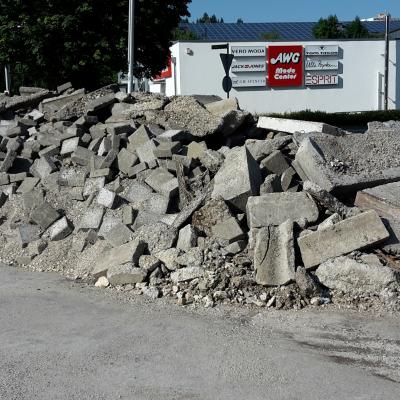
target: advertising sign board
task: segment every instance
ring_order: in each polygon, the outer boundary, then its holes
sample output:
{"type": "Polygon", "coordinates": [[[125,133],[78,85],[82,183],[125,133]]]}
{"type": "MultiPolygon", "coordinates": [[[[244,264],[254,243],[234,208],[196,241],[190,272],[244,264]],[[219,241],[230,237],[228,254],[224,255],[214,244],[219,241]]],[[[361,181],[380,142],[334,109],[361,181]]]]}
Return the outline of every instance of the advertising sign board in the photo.
{"type": "Polygon", "coordinates": [[[172,60],[170,56],[167,63],[167,66],[163,69],[159,75],[154,78],[154,81],[158,81],[173,77],[172,76],[172,60]]]}
{"type": "Polygon", "coordinates": [[[231,49],[231,53],[236,57],[265,57],[266,55],[266,47],[264,46],[232,46],[231,49]]]}
{"type": "Polygon", "coordinates": [[[255,77],[245,77],[239,76],[241,77],[232,77],[232,83],[233,87],[237,88],[244,87],[262,87],[266,86],[266,78],[265,76],[255,77]]]}
{"type": "Polygon", "coordinates": [[[307,59],[305,62],[305,67],[306,71],[319,70],[338,70],[339,68],[339,61],[337,60],[331,60],[311,59],[307,59]]]}
{"type": "Polygon", "coordinates": [[[305,78],[305,85],[308,86],[326,86],[330,85],[334,86],[338,85],[339,79],[338,75],[334,74],[307,74],[305,78]]]}
{"type": "Polygon", "coordinates": [[[247,62],[239,61],[233,62],[231,71],[235,73],[246,72],[265,72],[266,70],[266,62],[262,60],[260,61],[253,61],[255,60],[247,62]]]}
{"type": "Polygon", "coordinates": [[[317,45],[313,46],[306,46],[305,49],[305,56],[338,56],[339,54],[339,46],[337,45],[317,45]]]}
{"type": "Polygon", "coordinates": [[[295,87],[302,86],[303,80],[303,46],[268,46],[268,79],[270,87],[295,87]]]}

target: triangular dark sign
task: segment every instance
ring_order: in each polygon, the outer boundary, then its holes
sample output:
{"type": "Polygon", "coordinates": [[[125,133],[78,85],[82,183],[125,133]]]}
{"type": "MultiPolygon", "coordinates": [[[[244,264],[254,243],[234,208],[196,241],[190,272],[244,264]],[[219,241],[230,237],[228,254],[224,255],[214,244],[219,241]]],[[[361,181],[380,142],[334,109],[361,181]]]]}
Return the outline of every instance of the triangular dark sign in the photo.
{"type": "Polygon", "coordinates": [[[227,54],[221,53],[223,54],[220,54],[221,59],[226,75],[229,75],[229,71],[233,61],[234,57],[235,56],[231,54],[227,54]]]}

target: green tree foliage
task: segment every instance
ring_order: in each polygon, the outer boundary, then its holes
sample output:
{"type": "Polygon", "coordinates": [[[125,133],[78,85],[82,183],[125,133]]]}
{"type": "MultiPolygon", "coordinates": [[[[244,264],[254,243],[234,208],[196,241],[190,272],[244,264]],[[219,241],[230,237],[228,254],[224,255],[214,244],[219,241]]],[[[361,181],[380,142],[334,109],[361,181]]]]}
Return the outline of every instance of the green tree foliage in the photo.
{"type": "Polygon", "coordinates": [[[176,41],[186,41],[197,40],[199,39],[197,35],[193,32],[188,29],[178,28],[176,28],[173,33],[173,40],[176,41]]]}
{"type": "Polygon", "coordinates": [[[321,18],[315,26],[314,25],[313,32],[315,38],[320,39],[335,39],[343,37],[343,32],[339,23],[338,19],[336,15],[331,15],[327,18],[321,18]]]}
{"type": "Polygon", "coordinates": [[[359,17],[357,16],[352,22],[345,27],[345,37],[351,39],[367,38],[371,37],[371,36],[368,30],[362,23],[359,17]]]}
{"type": "Polygon", "coordinates": [[[362,23],[358,16],[351,22],[344,27],[340,24],[336,15],[331,15],[327,18],[321,18],[318,23],[314,26],[313,31],[315,38],[320,39],[352,39],[369,38],[374,37],[362,23]]]}
{"type": "Polygon", "coordinates": [[[208,13],[204,13],[202,17],[196,20],[196,23],[224,23],[224,22],[223,18],[218,19],[214,13],[211,17],[208,13]]]}
{"type": "MultiPolygon", "coordinates": [[[[64,81],[71,80],[76,87],[85,87],[91,89],[115,81],[115,75],[118,71],[126,69],[127,48],[128,0],[26,0],[0,0],[0,64],[11,64],[14,73],[16,68],[22,72],[20,81],[27,85],[41,85],[51,88],[64,81]]],[[[138,64],[136,75],[154,75],[164,68],[169,52],[169,48],[173,33],[182,18],[189,16],[188,5],[191,0],[136,0],[135,58],[138,64]]]]}

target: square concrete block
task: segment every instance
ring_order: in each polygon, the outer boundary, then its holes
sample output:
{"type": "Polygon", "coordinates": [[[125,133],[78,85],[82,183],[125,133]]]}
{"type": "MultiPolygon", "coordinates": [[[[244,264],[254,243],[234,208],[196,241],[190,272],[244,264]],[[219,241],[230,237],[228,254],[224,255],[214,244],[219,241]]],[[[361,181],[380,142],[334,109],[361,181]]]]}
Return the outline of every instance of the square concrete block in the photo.
{"type": "Polygon", "coordinates": [[[103,219],[104,213],[105,212],[103,207],[97,206],[99,207],[93,207],[87,210],[85,214],[82,216],[81,221],[79,226],[79,230],[81,230],[85,231],[93,229],[94,230],[98,230],[100,227],[103,219]]]}
{"type": "Polygon", "coordinates": [[[116,195],[117,194],[105,188],[102,188],[99,192],[98,196],[97,197],[97,204],[98,204],[107,208],[113,208],[115,201],[116,195]]]}
{"type": "Polygon", "coordinates": [[[231,217],[217,224],[212,227],[212,235],[217,238],[228,241],[228,243],[232,243],[239,240],[244,238],[245,234],[235,218],[231,217]]]}
{"type": "Polygon", "coordinates": [[[34,208],[30,216],[30,220],[40,226],[41,228],[46,229],[56,221],[60,218],[60,214],[51,206],[47,203],[44,203],[34,208]]]}
{"type": "Polygon", "coordinates": [[[178,180],[170,173],[166,170],[162,168],[158,168],[153,171],[150,176],[144,181],[157,192],[169,198],[173,197],[177,194],[178,190],[178,180]]]}

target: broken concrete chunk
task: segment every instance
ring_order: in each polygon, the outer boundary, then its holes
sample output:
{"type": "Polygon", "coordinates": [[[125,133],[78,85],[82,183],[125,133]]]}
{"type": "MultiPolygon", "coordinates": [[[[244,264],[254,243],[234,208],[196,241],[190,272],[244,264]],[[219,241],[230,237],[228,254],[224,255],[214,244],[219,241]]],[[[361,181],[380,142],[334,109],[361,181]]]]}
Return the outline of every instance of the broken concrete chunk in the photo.
{"type": "Polygon", "coordinates": [[[370,264],[343,256],[337,258],[327,261],[320,265],[316,272],[318,278],[322,284],[329,288],[338,290],[352,294],[358,293],[364,295],[367,293],[374,294],[378,294],[383,290],[389,288],[400,289],[400,274],[389,267],[378,265],[370,264]]]}
{"type": "Polygon", "coordinates": [[[169,226],[161,222],[150,225],[146,225],[141,227],[135,231],[135,238],[139,238],[147,244],[149,252],[153,255],[161,251],[171,248],[175,242],[177,237],[177,230],[174,228],[169,226]]]}
{"type": "Polygon", "coordinates": [[[147,275],[146,272],[141,269],[136,267],[131,263],[120,265],[114,265],[109,268],[107,272],[107,278],[110,284],[114,286],[121,285],[141,283],[145,280],[147,275]]]}
{"type": "Polygon", "coordinates": [[[36,187],[40,180],[39,178],[31,177],[26,177],[18,188],[17,191],[17,193],[21,193],[22,194],[30,192],[36,187]]]}
{"type": "Polygon", "coordinates": [[[295,279],[295,257],[294,248],[293,225],[293,221],[287,221],[277,227],[272,227],[262,228],[258,231],[254,255],[254,265],[256,272],[256,280],[258,284],[269,286],[279,286],[288,284],[295,279]]]}
{"type": "Polygon", "coordinates": [[[80,141],[79,137],[74,137],[63,141],[60,153],[62,155],[68,155],[74,153],[79,145],[79,141],[80,141]]]}
{"type": "Polygon", "coordinates": [[[36,241],[40,238],[41,233],[41,229],[38,226],[30,224],[23,224],[19,226],[18,225],[17,231],[18,235],[18,239],[21,246],[24,247],[30,243],[36,241]]]}
{"type": "Polygon", "coordinates": [[[176,283],[188,281],[198,278],[202,277],[204,274],[204,269],[200,267],[185,267],[187,268],[183,268],[176,271],[171,274],[171,280],[176,283]]]}
{"type": "Polygon", "coordinates": [[[161,262],[157,257],[150,255],[142,255],[139,259],[139,267],[143,270],[147,272],[149,274],[153,272],[156,268],[160,266],[161,262]]]}
{"type": "Polygon", "coordinates": [[[52,241],[58,241],[63,240],[69,236],[72,232],[72,228],[69,223],[69,222],[66,217],[63,217],[52,225],[50,227],[48,230],[51,242],[52,241]]]}
{"type": "Polygon", "coordinates": [[[180,254],[180,250],[176,248],[171,248],[155,253],[155,257],[161,261],[169,271],[175,271],[178,267],[177,258],[180,254]]]}
{"type": "Polygon", "coordinates": [[[245,233],[242,229],[237,221],[235,217],[231,217],[231,218],[219,223],[212,227],[212,235],[219,239],[226,240],[229,244],[235,242],[244,238],[245,237],[245,233]]]}
{"type": "Polygon", "coordinates": [[[284,156],[278,149],[271,154],[267,157],[261,161],[261,166],[264,167],[267,173],[272,174],[282,175],[289,167],[289,165],[284,156]]]}
{"type": "Polygon", "coordinates": [[[147,185],[151,187],[157,192],[169,198],[173,197],[177,194],[179,185],[178,184],[178,180],[170,173],[166,170],[162,168],[158,168],[153,171],[145,181],[147,185]]]}
{"type": "Polygon", "coordinates": [[[86,197],[92,194],[99,192],[105,185],[105,177],[98,177],[96,178],[90,178],[85,181],[84,189],[82,194],[86,197]]]}
{"type": "Polygon", "coordinates": [[[229,152],[221,168],[215,176],[215,180],[214,189],[212,193],[212,198],[216,198],[220,196],[225,200],[240,210],[245,211],[248,198],[259,194],[259,189],[262,181],[259,166],[245,147],[233,149],[229,152]]]}
{"type": "Polygon", "coordinates": [[[289,143],[291,142],[292,138],[291,136],[286,136],[282,137],[278,137],[273,139],[262,140],[250,139],[246,140],[246,147],[252,155],[255,160],[259,162],[263,159],[271,154],[275,151],[281,149],[289,143]]]}
{"type": "Polygon", "coordinates": [[[120,171],[128,175],[129,174],[132,167],[137,163],[138,159],[138,157],[134,154],[128,151],[128,150],[124,148],[119,152],[118,157],[118,167],[120,171]]]}
{"type": "Polygon", "coordinates": [[[146,245],[143,241],[139,240],[135,240],[126,244],[119,246],[100,254],[92,270],[92,275],[95,277],[105,276],[109,268],[129,263],[132,265],[137,265],[140,257],[143,253],[146,247],[146,245]]]}
{"type": "Polygon", "coordinates": [[[250,197],[247,206],[247,218],[250,229],[255,228],[266,227],[275,225],[279,225],[289,219],[295,222],[299,222],[305,219],[311,223],[316,222],[319,216],[319,211],[314,201],[304,192],[298,193],[272,193],[257,197],[250,197]]]}
{"type": "Polygon", "coordinates": [[[312,268],[331,258],[337,257],[351,252],[360,249],[380,243],[388,238],[389,234],[379,216],[375,211],[369,211],[350,218],[349,218],[323,230],[318,231],[302,237],[298,239],[298,242],[304,264],[306,268],[312,268]]]}
{"type": "Polygon", "coordinates": [[[97,197],[97,204],[104,207],[112,209],[114,205],[116,196],[116,193],[113,192],[105,188],[101,188],[97,197]]]}
{"type": "Polygon", "coordinates": [[[103,207],[95,207],[88,209],[81,219],[79,227],[79,230],[81,230],[85,231],[93,229],[93,230],[97,230],[100,228],[103,218],[105,212],[103,207]]]}
{"type": "Polygon", "coordinates": [[[196,247],[197,243],[197,234],[194,228],[189,224],[190,225],[187,225],[179,231],[179,235],[178,240],[176,247],[181,250],[186,251],[193,247],[196,247]]]}
{"type": "Polygon", "coordinates": [[[134,233],[125,225],[121,223],[120,223],[110,229],[105,235],[105,238],[110,245],[114,247],[117,247],[122,245],[132,240],[133,238],[134,233]]]}
{"type": "Polygon", "coordinates": [[[43,179],[47,177],[52,173],[57,170],[57,168],[55,164],[50,158],[46,157],[41,157],[35,161],[31,168],[31,171],[33,175],[41,179],[43,179]]]}
{"type": "Polygon", "coordinates": [[[60,214],[51,206],[47,203],[43,203],[32,210],[30,217],[31,221],[35,223],[41,227],[41,228],[46,229],[50,227],[54,222],[60,218],[60,214]]]}

